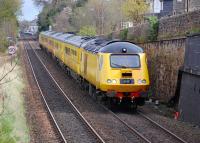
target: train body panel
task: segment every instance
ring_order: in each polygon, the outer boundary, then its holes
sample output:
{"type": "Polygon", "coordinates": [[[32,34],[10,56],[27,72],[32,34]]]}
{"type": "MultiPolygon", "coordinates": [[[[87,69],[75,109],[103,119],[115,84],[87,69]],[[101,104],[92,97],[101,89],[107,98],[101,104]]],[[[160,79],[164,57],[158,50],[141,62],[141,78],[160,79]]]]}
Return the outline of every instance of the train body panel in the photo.
{"type": "Polygon", "coordinates": [[[64,54],[63,58],[64,64],[65,64],[75,72],[78,74],[80,74],[80,61],[81,49],[72,45],[65,43],[64,46],[64,54]]]}
{"type": "Polygon", "coordinates": [[[96,78],[97,74],[97,55],[91,53],[86,51],[83,51],[82,54],[82,60],[81,64],[82,74],[83,78],[85,79],[95,86],[96,86],[97,82],[96,78]]]}

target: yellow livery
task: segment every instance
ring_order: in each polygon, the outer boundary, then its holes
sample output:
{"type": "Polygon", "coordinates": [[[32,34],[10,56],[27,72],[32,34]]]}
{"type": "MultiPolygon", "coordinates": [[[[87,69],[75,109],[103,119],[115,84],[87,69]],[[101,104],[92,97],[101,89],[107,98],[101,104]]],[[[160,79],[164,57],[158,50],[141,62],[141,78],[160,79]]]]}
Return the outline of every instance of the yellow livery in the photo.
{"type": "Polygon", "coordinates": [[[123,101],[127,101],[134,105],[135,108],[138,105],[143,105],[146,97],[147,97],[147,91],[150,83],[149,79],[146,54],[144,53],[143,49],[132,43],[125,41],[114,40],[114,41],[98,37],[77,36],[71,33],[60,33],[49,31],[40,33],[39,40],[40,46],[53,56],[57,60],[59,64],[65,68],[67,72],[75,78],[84,88],[88,90],[90,95],[95,96],[101,96],[111,100],[118,103],[122,103],[123,101]]]}

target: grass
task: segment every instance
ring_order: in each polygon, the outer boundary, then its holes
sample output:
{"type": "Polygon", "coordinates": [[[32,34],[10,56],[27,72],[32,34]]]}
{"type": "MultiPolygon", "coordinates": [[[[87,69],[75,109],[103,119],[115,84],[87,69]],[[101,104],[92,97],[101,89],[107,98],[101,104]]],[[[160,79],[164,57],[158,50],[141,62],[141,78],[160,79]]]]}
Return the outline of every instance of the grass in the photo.
{"type": "Polygon", "coordinates": [[[0,48],[0,53],[4,53],[8,50],[6,48],[0,48]]]}
{"type": "MultiPolygon", "coordinates": [[[[25,85],[22,76],[22,71],[19,66],[16,66],[16,67],[13,72],[10,73],[3,82],[7,80],[11,80],[12,81],[2,85],[0,85],[0,113],[3,109],[3,106],[2,97],[4,94],[4,111],[2,115],[0,117],[0,143],[28,143],[30,140],[29,134],[29,130],[27,124],[25,114],[24,102],[23,91],[25,87],[25,85]]],[[[5,63],[7,64],[1,65],[0,66],[0,73],[3,73],[4,70],[7,71],[12,68],[9,62],[5,63]]]]}

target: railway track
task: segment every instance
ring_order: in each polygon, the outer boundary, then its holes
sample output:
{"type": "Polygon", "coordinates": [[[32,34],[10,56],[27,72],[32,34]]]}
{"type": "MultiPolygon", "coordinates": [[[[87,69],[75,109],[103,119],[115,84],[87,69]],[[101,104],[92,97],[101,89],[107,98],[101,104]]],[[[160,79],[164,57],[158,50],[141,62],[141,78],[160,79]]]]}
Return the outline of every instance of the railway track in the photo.
{"type": "Polygon", "coordinates": [[[148,121],[150,122],[156,127],[160,129],[173,138],[177,141],[181,143],[188,143],[186,141],[175,134],[161,125],[155,121],[153,120],[149,117],[142,113],[143,112],[138,111],[137,113],[148,121]]]}
{"type": "MultiPolygon", "coordinates": [[[[155,138],[155,133],[154,136],[146,134],[144,129],[142,130],[138,128],[140,127],[134,127],[130,122],[123,118],[118,114],[113,112],[105,107],[106,106],[101,105],[105,110],[111,114],[120,122],[129,129],[132,133],[137,135],[143,142],[151,143],[156,142],[171,142],[175,143],[177,142],[182,143],[186,143],[186,141],[185,141],[171,132],[160,125],[154,121],[152,120],[148,117],[140,112],[139,111],[137,115],[133,115],[135,116],[139,116],[146,120],[147,121],[152,122],[150,123],[154,125],[150,125],[153,126],[157,128],[157,133],[159,133],[157,136],[157,138],[155,138]],[[162,134],[161,133],[158,132],[164,132],[165,134],[165,136],[161,138],[162,137],[158,137],[162,134]]],[[[150,130],[148,129],[146,128],[146,130],[150,130]]],[[[143,125],[145,123],[144,121],[143,125]]]]}
{"type": "Polygon", "coordinates": [[[99,142],[103,143],[105,142],[100,136],[86,120],[63,91],[50,73],[37,56],[28,42],[25,42],[25,47],[28,59],[36,82],[45,104],[52,120],[57,130],[60,135],[62,141],[61,142],[99,142]]]}
{"type": "Polygon", "coordinates": [[[116,111],[112,111],[108,109],[104,106],[104,108],[105,108],[111,112],[111,114],[117,118],[122,122],[125,124],[127,124],[132,131],[135,132],[144,140],[149,143],[155,143],[160,142],[165,143],[187,143],[186,141],[164,127],[153,120],[149,117],[142,113],[143,112],[138,111],[134,114],[126,113],[120,113],[116,111]]]}

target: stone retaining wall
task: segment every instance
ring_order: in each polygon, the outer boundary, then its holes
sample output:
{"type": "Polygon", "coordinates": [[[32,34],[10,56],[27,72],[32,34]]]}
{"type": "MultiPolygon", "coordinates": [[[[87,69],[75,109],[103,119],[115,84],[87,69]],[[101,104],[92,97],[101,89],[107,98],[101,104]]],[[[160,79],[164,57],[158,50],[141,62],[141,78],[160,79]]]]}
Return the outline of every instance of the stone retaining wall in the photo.
{"type": "Polygon", "coordinates": [[[179,68],[183,65],[184,61],[186,39],[184,38],[181,39],[176,39],[160,41],[148,43],[140,44],[139,45],[144,48],[145,52],[147,53],[148,59],[148,64],[151,83],[150,93],[152,97],[160,100],[166,102],[172,97],[175,95],[176,85],[177,84],[178,72],[179,68]]]}
{"type": "Polygon", "coordinates": [[[198,33],[200,30],[200,10],[195,11],[191,12],[190,12],[186,14],[179,15],[165,18],[160,19],[159,22],[158,39],[159,40],[167,39],[171,39],[173,37],[182,37],[187,35],[187,33],[198,33]]]}

